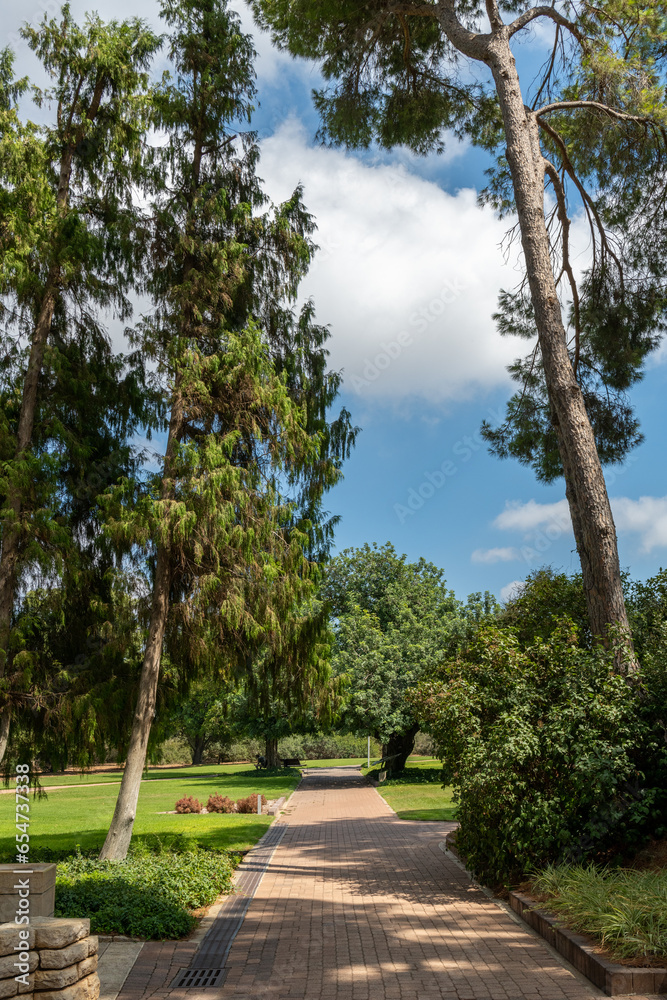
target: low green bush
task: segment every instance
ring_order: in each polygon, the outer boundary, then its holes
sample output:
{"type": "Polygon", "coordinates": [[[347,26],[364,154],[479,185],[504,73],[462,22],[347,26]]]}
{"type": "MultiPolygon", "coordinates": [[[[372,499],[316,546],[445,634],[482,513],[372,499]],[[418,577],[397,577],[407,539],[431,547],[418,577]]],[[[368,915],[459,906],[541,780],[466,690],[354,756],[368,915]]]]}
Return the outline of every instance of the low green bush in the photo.
{"type": "Polygon", "coordinates": [[[236,864],[235,858],[225,853],[196,849],[178,853],[169,851],[153,854],[146,851],[132,853],[123,861],[103,861],[78,855],[58,863],[56,883],[55,915],[61,917],[90,917],[92,933],[119,934],[148,939],[173,939],[186,936],[196,924],[190,911],[209,904],[222,893],[230,891],[232,874],[236,864]]]}
{"type": "Polygon", "coordinates": [[[564,918],[572,929],[591,935],[617,956],[623,958],[652,957],[667,957],[667,869],[661,871],[600,868],[593,865],[564,865],[550,866],[531,877],[533,891],[547,898],[546,907],[564,918]]]}
{"type": "Polygon", "coordinates": [[[629,681],[616,671],[611,654],[581,648],[574,623],[562,619],[545,639],[537,635],[529,646],[522,643],[512,627],[482,627],[467,649],[411,694],[415,707],[436,741],[445,783],[454,785],[461,825],[457,846],[479,878],[494,885],[520,881],[527,871],[555,862],[605,858],[639,845],[650,831],[657,836],[665,824],[666,751],[652,679],[645,673],[629,681]]]}

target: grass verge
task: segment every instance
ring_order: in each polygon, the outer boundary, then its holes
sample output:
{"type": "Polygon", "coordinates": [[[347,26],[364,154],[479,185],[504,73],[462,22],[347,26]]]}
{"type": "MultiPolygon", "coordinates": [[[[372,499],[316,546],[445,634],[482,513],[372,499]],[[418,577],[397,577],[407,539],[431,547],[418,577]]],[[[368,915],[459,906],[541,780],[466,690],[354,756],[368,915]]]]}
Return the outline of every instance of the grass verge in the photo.
{"type": "Polygon", "coordinates": [[[545,901],[545,907],[563,917],[568,927],[593,937],[616,957],[623,959],[649,959],[667,962],[667,871],[599,868],[593,865],[562,865],[545,868],[531,877],[532,892],[545,901]]]}
{"type": "MultiPolygon", "coordinates": [[[[428,758],[418,762],[410,762],[404,771],[394,778],[387,779],[378,786],[378,791],[401,819],[429,821],[452,821],[456,819],[456,806],[453,800],[453,790],[442,786],[441,766],[439,762],[428,758]]],[[[378,772],[364,768],[362,772],[373,776],[378,772]]]]}

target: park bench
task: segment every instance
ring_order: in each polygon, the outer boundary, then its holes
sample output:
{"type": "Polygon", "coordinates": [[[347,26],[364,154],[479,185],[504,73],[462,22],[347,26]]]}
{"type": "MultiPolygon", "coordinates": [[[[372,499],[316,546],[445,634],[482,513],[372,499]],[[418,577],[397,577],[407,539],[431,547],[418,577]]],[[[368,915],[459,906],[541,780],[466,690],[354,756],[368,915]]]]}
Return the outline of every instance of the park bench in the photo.
{"type": "Polygon", "coordinates": [[[284,767],[300,767],[301,763],[299,758],[283,758],[282,763],[284,767]]]}
{"type": "Polygon", "coordinates": [[[400,756],[400,754],[396,754],[392,755],[384,756],[375,761],[370,761],[373,767],[377,766],[380,768],[380,772],[378,780],[382,781],[386,779],[388,773],[391,773],[392,769],[385,766],[391,761],[400,756]]]}

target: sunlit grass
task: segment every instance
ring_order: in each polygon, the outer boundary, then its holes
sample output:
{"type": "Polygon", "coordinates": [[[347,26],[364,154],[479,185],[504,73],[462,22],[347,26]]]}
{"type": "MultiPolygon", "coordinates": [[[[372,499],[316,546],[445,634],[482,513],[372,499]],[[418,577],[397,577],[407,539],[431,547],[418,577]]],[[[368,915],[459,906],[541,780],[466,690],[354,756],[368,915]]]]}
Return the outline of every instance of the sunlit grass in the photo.
{"type": "MultiPolygon", "coordinates": [[[[142,781],[133,839],[140,840],[153,836],[168,839],[182,833],[188,841],[209,847],[246,850],[254,844],[272,821],[272,817],[237,814],[185,815],[167,815],[179,798],[191,794],[205,805],[209,795],[217,791],[236,800],[259,791],[269,800],[289,795],[300,779],[299,772],[287,769],[266,773],[241,765],[231,773],[217,769],[219,773],[211,776],[211,768],[192,769],[192,773],[179,773],[176,779],[142,781]]],[[[55,851],[74,850],[78,844],[83,851],[101,848],[112,817],[119,786],[107,784],[88,787],[84,784],[48,793],[46,798],[30,798],[30,836],[31,858],[38,860],[40,850],[45,848],[55,851]]],[[[0,855],[9,859],[14,843],[13,796],[3,794],[0,798],[0,855]]]]}
{"type": "MultiPolygon", "coordinates": [[[[423,758],[411,758],[404,772],[378,785],[378,791],[401,819],[410,820],[452,821],[456,819],[456,806],[453,800],[453,788],[442,788],[441,763],[436,758],[425,757],[423,758]]],[[[371,773],[378,770],[372,768],[370,772],[364,766],[361,773],[371,773]]]]}

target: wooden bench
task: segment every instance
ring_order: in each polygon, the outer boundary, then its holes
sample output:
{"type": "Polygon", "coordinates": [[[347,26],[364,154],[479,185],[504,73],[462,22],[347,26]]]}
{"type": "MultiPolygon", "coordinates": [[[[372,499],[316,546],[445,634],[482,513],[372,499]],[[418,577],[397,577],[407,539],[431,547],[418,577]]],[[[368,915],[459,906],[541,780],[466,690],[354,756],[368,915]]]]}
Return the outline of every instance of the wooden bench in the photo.
{"type": "Polygon", "coordinates": [[[384,756],[375,761],[371,761],[372,767],[378,766],[380,769],[378,780],[382,781],[386,779],[388,773],[391,774],[391,768],[386,768],[386,764],[400,756],[400,754],[393,754],[395,755],[384,756]]]}
{"type": "Polygon", "coordinates": [[[283,767],[300,767],[301,763],[299,758],[283,758],[282,763],[283,767]]]}

